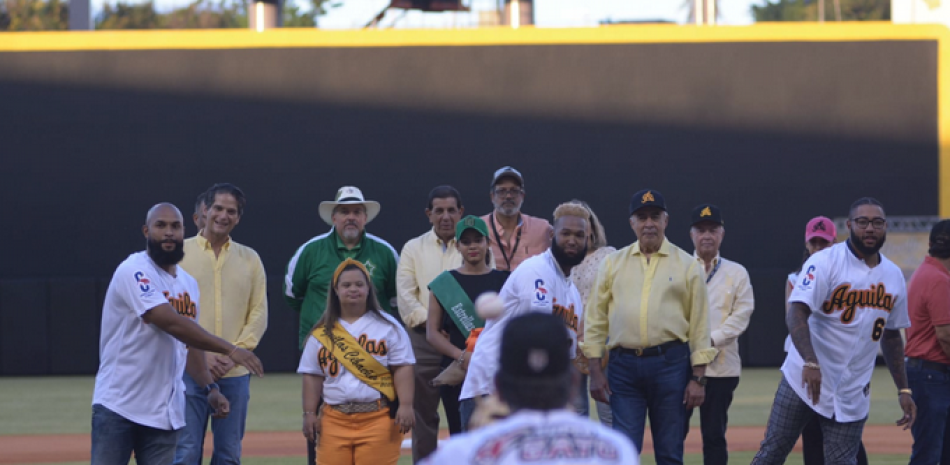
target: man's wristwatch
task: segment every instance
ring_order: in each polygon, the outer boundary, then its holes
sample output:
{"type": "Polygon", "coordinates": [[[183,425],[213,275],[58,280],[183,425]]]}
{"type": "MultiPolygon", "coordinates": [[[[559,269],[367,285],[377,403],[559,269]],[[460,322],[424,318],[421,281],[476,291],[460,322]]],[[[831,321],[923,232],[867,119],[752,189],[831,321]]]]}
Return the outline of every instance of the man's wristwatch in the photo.
{"type": "Polygon", "coordinates": [[[210,395],[211,391],[214,389],[220,390],[219,386],[215,383],[209,383],[209,384],[205,386],[202,390],[203,394],[206,396],[210,395]]]}
{"type": "Polygon", "coordinates": [[[704,376],[698,376],[692,375],[690,380],[694,381],[701,386],[706,386],[707,382],[707,378],[704,376]]]}

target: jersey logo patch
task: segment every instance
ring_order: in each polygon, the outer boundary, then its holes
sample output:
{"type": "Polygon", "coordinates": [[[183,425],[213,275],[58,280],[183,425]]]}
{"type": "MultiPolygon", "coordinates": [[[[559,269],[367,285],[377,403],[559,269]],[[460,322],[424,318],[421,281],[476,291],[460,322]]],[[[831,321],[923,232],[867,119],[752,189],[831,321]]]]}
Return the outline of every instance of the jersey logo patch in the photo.
{"type": "Polygon", "coordinates": [[[813,282],[815,278],[814,274],[813,274],[816,268],[813,264],[805,271],[804,277],[802,281],[802,285],[810,287],[813,282]]]}
{"type": "Polygon", "coordinates": [[[372,279],[374,272],[376,268],[376,265],[371,262],[371,260],[367,260],[364,264],[369,274],[369,278],[372,279]]]}
{"type": "Polygon", "coordinates": [[[887,293],[884,283],[872,284],[869,289],[852,289],[850,283],[844,283],[835,288],[830,299],[822,305],[822,311],[827,315],[835,311],[843,311],[840,317],[841,323],[848,324],[853,322],[857,307],[879,309],[888,312],[892,311],[894,298],[892,294],[887,293]]]}
{"type": "Polygon", "coordinates": [[[150,285],[150,281],[143,272],[139,271],[133,275],[140,290],[142,292],[141,297],[149,297],[153,294],[153,290],[150,285]]]}
{"type": "Polygon", "coordinates": [[[168,291],[163,291],[163,294],[179,315],[187,317],[192,320],[195,320],[197,316],[197,304],[193,302],[188,292],[180,293],[176,296],[172,296],[168,291]]]}
{"type": "Polygon", "coordinates": [[[536,291],[535,295],[538,302],[542,302],[546,300],[546,295],[548,292],[544,286],[544,281],[541,279],[537,279],[534,286],[536,291]]]}
{"type": "MultiPolygon", "coordinates": [[[[318,352],[318,363],[325,374],[331,377],[337,377],[340,373],[340,365],[338,359],[325,347],[321,347],[318,352]]],[[[361,334],[356,340],[362,348],[372,355],[386,356],[388,353],[388,346],[385,339],[377,340],[368,338],[367,334],[361,334]]]]}
{"type": "Polygon", "coordinates": [[[489,438],[477,449],[472,464],[485,465],[497,463],[507,456],[515,457],[522,463],[536,462],[540,464],[563,460],[586,460],[592,463],[603,461],[614,462],[620,460],[620,451],[614,443],[596,433],[581,431],[558,430],[543,432],[532,426],[526,426],[501,435],[489,438]]]}

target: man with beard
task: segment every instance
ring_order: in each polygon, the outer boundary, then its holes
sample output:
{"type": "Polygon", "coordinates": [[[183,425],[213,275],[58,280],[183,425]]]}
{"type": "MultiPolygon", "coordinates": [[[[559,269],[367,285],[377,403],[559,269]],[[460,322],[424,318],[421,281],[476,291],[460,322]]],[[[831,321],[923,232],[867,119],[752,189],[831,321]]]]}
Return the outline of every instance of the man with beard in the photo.
{"type": "Polygon", "coordinates": [[[532,312],[541,312],[555,315],[561,319],[567,327],[571,340],[571,359],[576,355],[578,322],[583,313],[582,298],[570,278],[570,271],[585,258],[590,230],[590,214],[581,204],[565,203],[556,208],[552,247],[543,253],[525,260],[510,276],[499,294],[504,304],[503,313],[498,318],[487,321],[484,329],[479,336],[469,363],[468,372],[463,384],[460,403],[461,422],[467,426],[476,405],[476,400],[495,392],[495,375],[498,370],[501,337],[507,322],[517,316],[532,312]]]}
{"type": "Polygon", "coordinates": [[[764,440],[752,464],[783,464],[806,423],[817,415],[824,437],[825,463],[855,464],[870,404],[870,382],[879,345],[898,391],[898,400],[904,415],[895,424],[911,429],[916,416],[916,408],[908,382],[904,364],[904,347],[899,329],[909,327],[908,298],[901,269],[878,252],[885,242],[887,222],[882,204],[872,197],[858,199],[851,207],[847,223],[850,233],[849,239],[811,256],[804,265],[789,299],[789,308],[786,320],[793,344],[782,367],[783,376],[774,400],[764,440]]]}
{"type": "MultiPolygon", "coordinates": [[[[395,249],[386,241],[365,231],[365,226],[380,213],[380,203],[365,199],[360,189],[352,186],[344,186],[338,190],[334,201],[322,201],[319,207],[320,218],[333,227],[330,231],[312,238],[298,249],[288,263],[284,285],[285,299],[293,310],[299,312],[299,346],[301,351],[315,323],[323,316],[327,302],[327,294],[333,273],[339,264],[349,257],[363,263],[376,290],[380,305],[389,313],[398,319],[399,315],[396,311],[396,274],[399,258],[395,249]]],[[[315,444],[308,441],[308,451],[309,463],[315,463],[315,444]]]]}
{"type": "MultiPolygon", "coordinates": [[[[243,217],[246,201],[243,191],[233,184],[223,183],[212,186],[207,192],[203,203],[207,203],[207,223],[197,236],[184,240],[185,256],[180,266],[198,281],[199,286],[201,315],[197,322],[206,330],[242,348],[255,350],[267,327],[266,274],[260,258],[253,249],[232,240],[231,233],[243,217]]],[[[230,412],[227,418],[212,419],[214,447],[211,461],[216,464],[239,464],[250,395],[250,374],[244,367],[236,367],[228,357],[207,353],[206,362],[221,392],[229,400],[230,412]]],[[[188,409],[186,427],[180,435],[175,460],[176,465],[200,465],[208,422],[213,412],[208,407],[197,381],[186,372],[184,376],[188,409]]]]}
{"type": "Polygon", "coordinates": [[[669,219],[664,199],[659,191],[647,189],[634,194],[630,207],[630,223],[637,237],[637,242],[608,256],[602,265],[588,299],[584,337],[584,353],[589,358],[590,391],[594,399],[611,404],[613,427],[627,435],[642,452],[646,416],[649,412],[656,463],[660,465],[683,464],[684,433],[689,410],[702,405],[705,394],[705,370],[718,351],[711,347],[707,295],[701,262],[664,238],[669,219]],[[610,352],[606,377],[601,365],[605,350],[610,352]]]}
{"type": "Polygon", "coordinates": [[[167,464],[173,461],[179,431],[185,424],[185,387],[181,377],[185,371],[194,378],[218,417],[228,416],[230,404],[220,392],[206,366],[204,350],[224,354],[233,362],[260,376],[264,373],[260,361],[253,353],[206,332],[194,321],[199,315],[198,301],[199,293],[197,282],[177,265],[183,258],[183,216],[174,205],[162,202],[149,210],[143,232],[147,240],[147,251],[130,255],[117,269],[108,288],[103,308],[100,342],[100,365],[96,378],[92,407],[91,464],[96,465],[128,464],[133,452],[139,464],[167,464]]]}
{"type": "Polygon", "coordinates": [[[490,189],[490,197],[495,211],[481,217],[490,227],[489,241],[492,253],[496,260],[498,269],[512,272],[526,259],[539,254],[548,249],[551,243],[551,225],[547,220],[523,214],[521,210],[525,195],[523,176],[519,171],[506,165],[495,172],[490,189]]]}

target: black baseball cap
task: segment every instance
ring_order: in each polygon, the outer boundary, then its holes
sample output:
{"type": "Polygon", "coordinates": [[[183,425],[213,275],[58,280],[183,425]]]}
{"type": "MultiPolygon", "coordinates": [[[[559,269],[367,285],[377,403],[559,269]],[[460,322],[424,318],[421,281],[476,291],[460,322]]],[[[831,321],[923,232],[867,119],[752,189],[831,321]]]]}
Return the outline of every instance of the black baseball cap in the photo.
{"type": "Polygon", "coordinates": [[[556,379],[569,371],[571,363],[570,351],[572,341],[563,320],[551,314],[533,312],[510,320],[504,330],[501,341],[499,374],[514,378],[541,379],[556,379]]]}
{"type": "Polygon", "coordinates": [[[701,204],[695,208],[692,213],[691,226],[701,222],[711,222],[720,225],[724,225],[722,217],[721,211],[717,206],[710,204],[701,204]]]}
{"type": "Polygon", "coordinates": [[[523,189],[524,185],[523,175],[517,170],[510,166],[505,166],[495,171],[492,182],[490,187],[494,187],[498,183],[501,178],[507,177],[514,178],[523,189]]]}
{"type": "Polygon", "coordinates": [[[655,207],[665,211],[667,210],[665,200],[660,192],[652,189],[646,189],[640,191],[633,195],[630,205],[630,215],[643,208],[650,207],[655,207]]]}

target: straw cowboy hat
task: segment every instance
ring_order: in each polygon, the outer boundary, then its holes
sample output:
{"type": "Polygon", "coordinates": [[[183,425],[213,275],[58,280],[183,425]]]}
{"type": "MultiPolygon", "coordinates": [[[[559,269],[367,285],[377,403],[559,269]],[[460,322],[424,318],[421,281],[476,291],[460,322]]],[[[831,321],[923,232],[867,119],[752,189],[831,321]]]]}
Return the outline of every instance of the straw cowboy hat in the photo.
{"type": "Polygon", "coordinates": [[[378,214],[380,210],[380,204],[375,201],[369,201],[365,200],[363,194],[357,187],[351,186],[344,186],[339,189],[335,197],[335,201],[324,201],[319,204],[319,215],[326,223],[332,225],[332,215],[334,208],[338,205],[349,205],[360,204],[365,206],[367,217],[367,223],[371,222],[378,214]]]}

